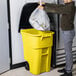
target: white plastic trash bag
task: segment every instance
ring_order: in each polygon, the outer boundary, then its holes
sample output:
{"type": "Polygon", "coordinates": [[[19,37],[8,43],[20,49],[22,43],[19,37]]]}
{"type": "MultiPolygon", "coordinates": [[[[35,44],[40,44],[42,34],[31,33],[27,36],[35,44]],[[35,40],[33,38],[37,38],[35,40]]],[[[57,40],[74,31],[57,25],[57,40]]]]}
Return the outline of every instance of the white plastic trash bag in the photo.
{"type": "Polygon", "coordinates": [[[33,28],[34,28],[38,30],[47,31],[45,30],[50,30],[50,20],[46,12],[42,9],[36,8],[32,13],[29,19],[29,21],[33,28]]]}

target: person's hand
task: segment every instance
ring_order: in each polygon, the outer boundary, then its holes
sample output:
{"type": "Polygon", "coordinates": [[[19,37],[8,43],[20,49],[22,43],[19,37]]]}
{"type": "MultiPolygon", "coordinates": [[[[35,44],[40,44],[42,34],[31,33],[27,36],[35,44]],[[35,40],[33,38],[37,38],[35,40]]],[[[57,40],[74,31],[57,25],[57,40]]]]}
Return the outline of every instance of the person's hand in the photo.
{"type": "Polygon", "coordinates": [[[45,8],[41,5],[39,5],[38,7],[39,9],[43,9],[45,8]]]}
{"type": "MultiPolygon", "coordinates": [[[[42,5],[45,5],[45,2],[41,2],[42,5]]],[[[40,2],[37,3],[40,5],[40,2]]]]}
{"type": "Polygon", "coordinates": [[[72,0],[68,0],[68,4],[70,2],[72,2],[72,0]]]}

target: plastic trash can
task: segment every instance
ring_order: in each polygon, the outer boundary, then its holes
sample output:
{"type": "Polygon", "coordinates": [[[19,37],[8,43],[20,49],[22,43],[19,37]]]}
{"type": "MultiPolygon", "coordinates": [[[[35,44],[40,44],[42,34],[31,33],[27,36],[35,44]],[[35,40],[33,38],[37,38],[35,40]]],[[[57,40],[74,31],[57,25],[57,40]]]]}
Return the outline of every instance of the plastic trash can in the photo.
{"type": "Polygon", "coordinates": [[[49,72],[50,70],[51,61],[51,57],[53,42],[53,36],[54,32],[50,31],[45,32],[47,31],[41,31],[34,29],[22,29],[21,32],[23,42],[24,54],[24,59],[28,62],[30,71],[31,73],[37,75],[44,72],[49,72]]]}

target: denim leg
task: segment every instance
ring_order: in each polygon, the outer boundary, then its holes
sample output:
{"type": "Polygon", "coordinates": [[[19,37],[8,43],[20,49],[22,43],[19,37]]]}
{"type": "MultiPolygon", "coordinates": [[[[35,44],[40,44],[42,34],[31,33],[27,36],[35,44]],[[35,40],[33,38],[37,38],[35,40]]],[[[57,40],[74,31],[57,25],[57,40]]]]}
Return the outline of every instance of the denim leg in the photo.
{"type": "Polygon", "coordinates": [[[73,39],[75,35],[75,31],[73,30],[70,31],[62,31],[64,40],[64,47],[66,59],[66,64],[65,68],[67,72],[71,72],[72,71],[73,63],[72,48],[73,39]]]}

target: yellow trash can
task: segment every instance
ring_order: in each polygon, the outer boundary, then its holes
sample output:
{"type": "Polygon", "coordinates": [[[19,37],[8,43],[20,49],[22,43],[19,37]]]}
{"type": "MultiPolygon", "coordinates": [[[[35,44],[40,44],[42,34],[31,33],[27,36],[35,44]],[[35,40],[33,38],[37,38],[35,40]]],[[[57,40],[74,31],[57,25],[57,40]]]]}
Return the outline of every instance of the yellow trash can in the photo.
{"type": "Polygon", "coordinates": [[[29,68],[31,73],[37,75],[44,72],[49,72],[50,71],[51,57],[52,48],[53,42],[53,36],[54,32],[48,31],[41,31],[34,29],[22,29],[21,32],[23,42],[24,54],[24,58],[29,64],[29,68]]]}

